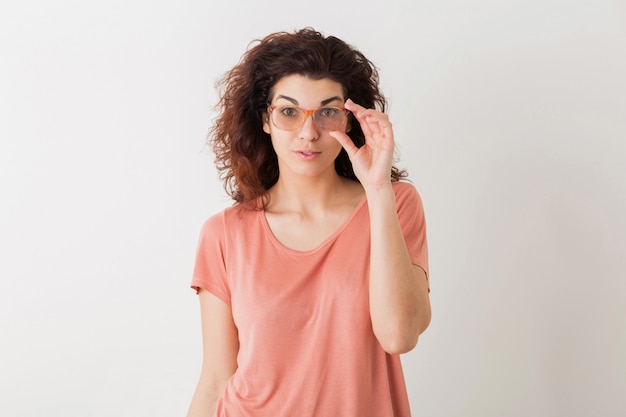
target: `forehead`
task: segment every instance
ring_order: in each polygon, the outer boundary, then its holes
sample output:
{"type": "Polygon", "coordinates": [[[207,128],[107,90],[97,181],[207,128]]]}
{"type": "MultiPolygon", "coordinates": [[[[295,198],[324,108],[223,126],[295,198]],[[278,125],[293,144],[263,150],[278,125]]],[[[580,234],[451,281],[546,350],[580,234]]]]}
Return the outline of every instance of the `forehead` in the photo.
{"type": "Polygon", "coordinates": [[[274,99],[280,96],[285,96],[294,99],[300,104],[310,103],[311,104],[317,104],[332,97],[338,97],[345,102],[344,90],[343,86],[339,83],[328,78],[314,79],[298,74],[294,74],[283,77],[274,85],[270,99],[274,99]]]}

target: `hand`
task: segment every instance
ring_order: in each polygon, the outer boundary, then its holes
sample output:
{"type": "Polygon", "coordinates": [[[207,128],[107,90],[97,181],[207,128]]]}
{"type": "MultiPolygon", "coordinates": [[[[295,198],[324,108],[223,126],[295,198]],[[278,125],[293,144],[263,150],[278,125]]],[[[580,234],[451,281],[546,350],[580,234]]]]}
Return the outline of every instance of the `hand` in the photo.
{"type": "Polygon", "coordinates": [[[360,125],[365,137],[365,145],[359,148],[355,145],[346,133],[339,131],[332,131],[328,133],[339,142],[346,151],[353,166],[355,175],[366,189],[370,187],[379,187],[390,183],[394,146],[394,139],[392,125],[386,114],[373,109],[367,109],[348,99],[345,104],[345,108],[350,110],[360,125]]]}

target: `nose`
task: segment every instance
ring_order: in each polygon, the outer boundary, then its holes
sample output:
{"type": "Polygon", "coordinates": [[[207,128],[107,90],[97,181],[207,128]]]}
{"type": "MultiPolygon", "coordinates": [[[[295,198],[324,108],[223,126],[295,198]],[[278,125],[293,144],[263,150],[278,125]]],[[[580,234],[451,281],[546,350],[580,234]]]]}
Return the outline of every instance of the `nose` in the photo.
{"type": "Polygon", "coordinates": [[[319,132],[318,128],[313,119],[312,114],[306,114],[304,122],[299,131],[299,138],[304,140],[313,141],[319,139],[319,132]]]}

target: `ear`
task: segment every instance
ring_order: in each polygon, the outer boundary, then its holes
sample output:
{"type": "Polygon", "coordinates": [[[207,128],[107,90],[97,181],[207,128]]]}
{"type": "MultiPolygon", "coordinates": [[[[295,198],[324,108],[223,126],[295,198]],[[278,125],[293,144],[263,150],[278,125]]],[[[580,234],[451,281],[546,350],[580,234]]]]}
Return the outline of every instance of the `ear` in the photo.
{"type": "Polygon", "coordinates": [[[263,116],[263,131],[268,134],[271,134],[271,129],[270,129],[268,113],[265,113],[263,116]]]}

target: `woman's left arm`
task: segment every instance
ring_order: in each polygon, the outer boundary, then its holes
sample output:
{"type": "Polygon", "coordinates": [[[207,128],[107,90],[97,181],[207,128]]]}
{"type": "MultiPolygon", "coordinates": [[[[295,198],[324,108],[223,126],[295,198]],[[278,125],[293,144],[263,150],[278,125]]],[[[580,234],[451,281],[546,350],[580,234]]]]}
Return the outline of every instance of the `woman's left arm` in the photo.
{"type": "Polygon", "coordinates": [[[370,311],[374,333],[385,351],[391,354],[398,354],[407,352],[414,348],[417,343],[419,335],[428,327],[431,317],[431,311],[428,290],[428,283],[425,271],[420,267],[412,264],[408,252],[396,210],[395,197],[392,186],[380,189],[366,191],[370,214],[371,232],[370,281],[369,285],[370,311]]]}
{"type": "Polygon", "coordinates": [[[430,323],[431,313],[426,273],[421,267],[412,264],[405,242],[397,212],[395,196],[390,178],[394,147],[393,128],[386,115],[373,109],[366,109],[348,100],[345,104],[359,122],[366,139],[366,144],[360,148],[356,147],[345,133],[339,132],[329,133],[342,144],[351,160],[355,174],[363,186],[366,194],[370,214],[371,240],[369,297],[370,301],[370,312],[374,333],[384,350],[391,354],[399,354],[407,352],[414,348],[420,335],[430,323]]]}

